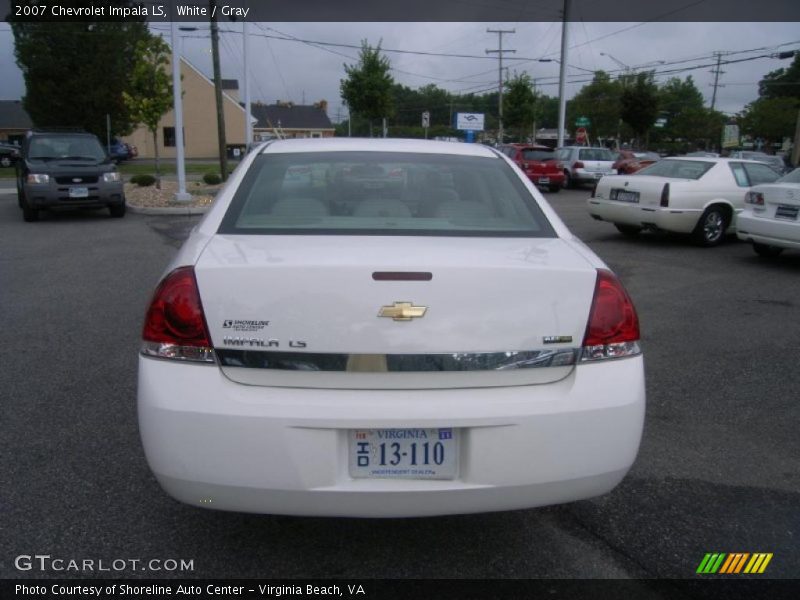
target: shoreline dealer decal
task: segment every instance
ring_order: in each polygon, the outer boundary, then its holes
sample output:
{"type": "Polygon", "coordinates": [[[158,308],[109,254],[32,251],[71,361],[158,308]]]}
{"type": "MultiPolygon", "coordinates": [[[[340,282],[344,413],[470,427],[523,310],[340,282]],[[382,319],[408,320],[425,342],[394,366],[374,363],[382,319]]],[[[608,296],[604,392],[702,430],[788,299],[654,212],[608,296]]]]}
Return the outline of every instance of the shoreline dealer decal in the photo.
{"type": "Polygon", "coordinates": [[[270,321],[266,320],[251,320],[225,319],[222,326],[225,329],[230,329],[234,331],[245,332],[251,332],[260,331],[269,326],[270,321]]]}

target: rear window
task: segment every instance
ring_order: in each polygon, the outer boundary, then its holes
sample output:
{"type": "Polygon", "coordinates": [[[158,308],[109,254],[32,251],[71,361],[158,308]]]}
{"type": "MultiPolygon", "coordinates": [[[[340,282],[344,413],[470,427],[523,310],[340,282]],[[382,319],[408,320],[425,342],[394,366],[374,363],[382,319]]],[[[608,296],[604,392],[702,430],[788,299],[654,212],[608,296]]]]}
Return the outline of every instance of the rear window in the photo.
{"type": "Polygon", "coordinates": [[[523,159],[531,161],[546,161],[554,159],[554,155],[553,151],[539,150],[524,150],[523,153],[523,159]]]}
{"type": "Polygon", "coordinates": [[[800,168],[797,168],[792,171],[778,180],[776,182],[783,183],[800,183],[800,168]]]}
{"type": "Polygon", "coordinates": [[[609,161],[616,161],[616,156],[610,150],[601,148],[588,148],[579,150],[579,160],[609,161]]]}
{"type": "Polygon", "coordinates": [[[263,154],[256,157],[237,190],[219,229],[220,234],[241,234],[438,235],[500,237],[555,237],[555,233],[534,199],[515,172],[506,162],[494,157],[483,157],[383,152],[310,152],[306,153],[263,154]]]}
{"type": "Polygon", "coordinates": [[[698,180],[710,169],[714,166],[714,162],[686,160],[662,160],[652,164],[637,172],[637,175],[649,175],[680,179],[689,179],[698,180]]]}

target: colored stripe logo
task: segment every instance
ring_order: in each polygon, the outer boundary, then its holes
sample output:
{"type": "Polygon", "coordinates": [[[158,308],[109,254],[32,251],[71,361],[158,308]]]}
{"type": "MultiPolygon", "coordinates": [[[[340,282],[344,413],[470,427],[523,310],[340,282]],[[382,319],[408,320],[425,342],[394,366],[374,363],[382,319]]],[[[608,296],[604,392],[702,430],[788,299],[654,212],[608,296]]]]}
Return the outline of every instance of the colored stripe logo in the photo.
{"type": "Polygon", "coordinates": [[[695,572],[699,574],[762,574],[766,569],[774,554],[772,553],[707,553],[706,554],[695,572]]]}

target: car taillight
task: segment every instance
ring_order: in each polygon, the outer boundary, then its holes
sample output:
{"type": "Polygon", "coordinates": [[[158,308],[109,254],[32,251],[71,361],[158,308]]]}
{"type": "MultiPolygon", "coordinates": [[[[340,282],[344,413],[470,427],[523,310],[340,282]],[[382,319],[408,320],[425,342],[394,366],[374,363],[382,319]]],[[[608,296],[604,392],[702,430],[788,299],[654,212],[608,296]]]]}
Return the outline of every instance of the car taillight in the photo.
{"type": "Polygon", "coordinates": [[[148,308],[143,329],[141,351],[143,355],[188,361],[211,362],[215,361],[193,268],[188,266],[178,268],[167,275],[158,286],[148,308]]]}
{"type": "Polygon", "coordinates": [[[590,361],[631,356],[641,354],[641,349],[639,344],[640,334],[638,318],[632,300],[616,276],[608,270],[598,268],[596,284],[586,331],[583,343],[582,361],[590,361]]]}
{"type": "Polygon", "coordinates": [[[746,193],[745,198],[745,203],[760,206],[764,206],[764,197],[762,193],[751,191],[746,193]]]}
{"type": "Polygon", "coordinates": [[[581,161],[577,161],[572,164],[574,169],[583,168],[584,168],[584,163],[581,161]]]}
{"type": "Polygon", "coordinates": [[[669,201],[670,185],[669,183],[665,183],[661,193],[660,202],[660,207],[669,207],[669,201]]]}

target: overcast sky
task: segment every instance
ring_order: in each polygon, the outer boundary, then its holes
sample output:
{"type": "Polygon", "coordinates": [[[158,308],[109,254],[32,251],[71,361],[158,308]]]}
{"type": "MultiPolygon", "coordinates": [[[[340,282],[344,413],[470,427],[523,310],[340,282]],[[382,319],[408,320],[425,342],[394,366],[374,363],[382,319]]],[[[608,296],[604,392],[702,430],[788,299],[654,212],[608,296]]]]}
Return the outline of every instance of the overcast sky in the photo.
{"type": "MultiPolygon", "coordinates": [[[[364,38],[374,45],[381,41],[384,49],[451,54],[470,54],[479,58],[461,58],[385,52],[392,64],[395,81],[414,88],[431,83],[453,92],[482,91],[497,87],[497,53],[487,57],[485,50],[498,48],[498,34],[487,33],[487,29],[514,29],[516,33],[504,35],[503,47],[517,52],[505,54],[504,66],[512,72],[526,72],[537,81],[537,89],[553,97],[558,93],[558,63],[524,59],[559,59],[562,23],[526,23],[250,23],[251,94],[254,101],[290,100],[296,103],[328,100],[330,119],[337,121],[347,116],[339,95],[339,81],[344,75],[343,63],[357,63],[358,49],[319,45],[263,37],[267,35],[358,46],[364,38]]],[[[574,23],[569,24],[568,80],[567,97],[573,96],[597,68],[617,74],[625,67],[656,69],[658,82],[691,74],[709,106],[712,94],[714,52],[723,52],[722,61],[742,61],[722,66],[715,108],[733,115],[757,97],[757,82],[769,71],[788,66],[792,60],[756,57],[781,51],[800,50],[800,23],[574,23]]],[[[13,57],[13,37],[8,24],[0,23],[0,99],[19,99],[24,93],[24,84],[13,57]]],[[[223,77],[243,80],[241,23],[221,24],[221,60],[223,77]]],[[[197,31],[181,32],[184,56],[209,77],[212,73],[208,22],[180,25],[198,27],[197,31]]],[[[153,31],[169,38],[169,24],[154,24],[153,31]]]]}

